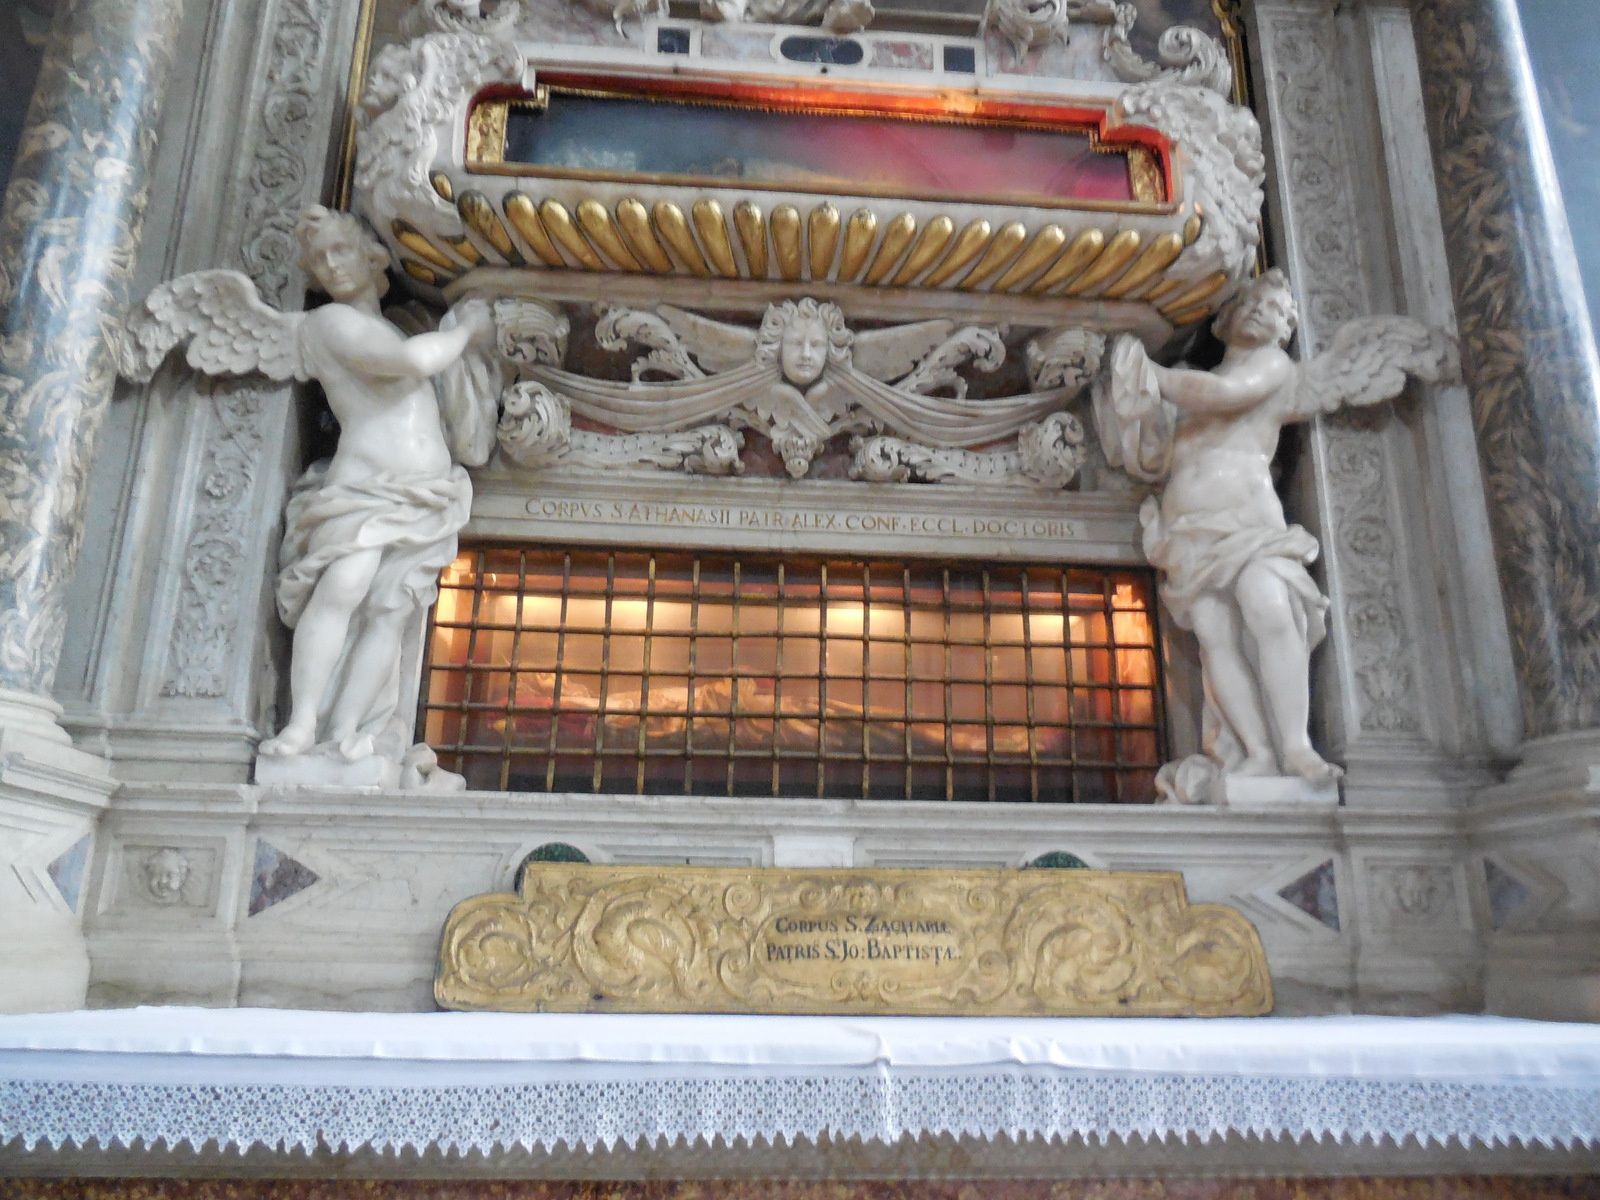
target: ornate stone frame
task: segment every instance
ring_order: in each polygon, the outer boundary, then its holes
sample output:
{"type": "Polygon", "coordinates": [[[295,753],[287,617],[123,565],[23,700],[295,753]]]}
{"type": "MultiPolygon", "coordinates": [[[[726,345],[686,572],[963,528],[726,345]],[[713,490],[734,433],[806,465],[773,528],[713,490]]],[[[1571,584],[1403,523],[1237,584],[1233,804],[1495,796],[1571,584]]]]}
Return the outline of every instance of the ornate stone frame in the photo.
{"type": "MultiPolygon", "coordinates": [[[[422,996],[411,951],[432,936],[416,923],[447,885],[468,889],[499,881],[540,841],[571,840],[612,858],[720,861],[1019,862],[1044,849],[1072,849],[1099,866],[1183,866],[1195,896],[1238,903],[1262,926],[1285,1004],[1305,1010],[1336,996],[1406,1008],[1473,1003],[1489,906],[1480,855],[1466,844],[1457,813],[1516,739],[1508,654],[1466,409],[1449,390],[1375,421],[1317,427],[1291,485],[1301,521],[1319,527],[1337,618],[1319,691],[1328,748],[1351,765],[1344,808],[1312,815],[1159,810],[936,812],[913,835],[878,813],[823,804],[685,813],[665,834],[660,804],[618,797],[598,824],[587,798],[478,796],[470,809],[443,811],[433,799],[254,788],[243,781],[276,693],[283,641],[268,600],[279,513],[300,454],[299,421],[290,391],[262,391],[235,408],[198,400],[170,373],[115,408],[94,472],[90,543],[83,554],[59,692],[79,743],[108,755],[122,788],[101,826],[84,902],[97,999],[191,998],[212,1002],[406,1004],[422,996]],[[195,920],[148,923],[121,903],[117,872],[129,845],[216,849],[216,877],[195,920]],[[271,911],[250,913],[252,866],[266,845],[322,881],[271,911]],[[1343,929],[1292,905],[1282,891],[1325,864],[1342,900],[1343,929]],[[354,895],[366,925],[329,925],[328,911],[354,895]]],[[[1247,16],[1270,162],[1271,230],[1278,259],[1301,284],[1308,350],[1344,317],[1393,311],[1448,324],[1450,307],[1406,6],[1401,0],[1258,0],[1247,16]]],[[[201,267],[240,265],[286,302],[299,293],[284,221],[330,182],[359,12],[333,0],[217,0],[188,28],[161,149],[142,284],[201,267]],[[205,181],[225,180],[212,204],[205,181]]],[[[501,534],[515,501],[487,475],[472,530],[501,534]]],[[[1086,513],[1108,553],[1131,546],[1132,511],[1086,513]]]]}

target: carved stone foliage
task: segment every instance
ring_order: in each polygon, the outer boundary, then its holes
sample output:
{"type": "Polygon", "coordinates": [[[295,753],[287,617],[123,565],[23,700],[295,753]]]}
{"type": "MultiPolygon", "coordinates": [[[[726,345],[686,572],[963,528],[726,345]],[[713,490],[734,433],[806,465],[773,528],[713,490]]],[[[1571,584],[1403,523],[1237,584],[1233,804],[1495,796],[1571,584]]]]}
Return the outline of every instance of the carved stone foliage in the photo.
{"type": "Polygon", "coordinates": [[[1259,125],[1249,109],[1233,104],[1211,88],[1163,77],[1128,88],[1118,98],[1113,112],[1120,121],[1151,125],[1167,133],[1195,163],[1187,177],[1192,193],[1188,198],[1204,215],[1199,234],[1180,259],[1186,278],[1203,278],[1215,272],[1220,282],[1247,274],[1260,238],[1259,220],[1264,198],[1265,165],[1259,125]]]}
{"type": "Polygon", "coordinates": [[[1225,97],[1231,97],[1234,83],[1233,70],[1226,49],[1213,38],[1191,26],[1171,26],[1162,33],[1157,47],[1159,63],[1150,63],[1131,46],[1130,34],[1140,12],[1134,4],[1121,3],[1115,6],[1115,15],[1105,35],[1104,56],[1118,77],[1126,82],[1146,82],[1158,79],[1169,79],[1206,88],[1225,97]]]}
{"type": "Polygon", "coordinates": [[[1070,9],[1074,7],[1070,0],[987,0],[980,28],[980,33],[993,29],[999,32],[1009,43],[1016,60],[1020,62],[1031,48],[1054,41],[1065,41],[1068,35],[1070,9]]]}
{"type": "Polygon", "coordinates": [[[1063,488],[1073,480],[1082,461],[1083,428],[1063,408],[1098,367],[1102,339],[1081,330],[1056,331],[1030,343],[1027,357],[1036,390],[992,399],[968,398],[968,372],[995,372],[1007,354],[999,329],[934,320],[867,331],[852,330],[838,306],[808,298],[769,306],[759,327],[730,324],[666,305],[653,310],[603,310],[594,332],[601,348],[633,353],[630,382],[597,379],[559,368],[559,346],[541,327],[546,318],[516,316],[520,301],[502,301],[496,311],[509,356],[524,365],[525,381],[507,392],[499,439],[505,457],[530,468],[563,461],[724,474],[740,472],[741,429],[768,440],[794,478],[806,476],[823,447],[836,437],[855,435],[851,476],[871,481],[968,481],[1063,488]]]}
{"type": "MultiPolygon", "coordinates": [[[[203,458],[208,469],[199,477],[161,692],[168,697],[214,697],[226,694],[228,676],[255,635],[240,630],[242,597],[234,565],[247,556],[253,539],[254,493],[265,440],[267,412],[286,402],[283,390],[254,381],[203,384],[208,410],[203,458]]],[[[241,265],[268,304],[281,307],[297,304],[303,284],[293,229],[302,206],[321,182],[312,178],[307,163],[321,160],[314,146],[319,127],[319,96],[328,50],[327,26],[337,0],[282,0],[272,34],[270,63],[257,106],[260,128],[247,142],[252,148],[238,254],[241,265]]]]}
{"type": "Polygon", "coordinates": [[[1535,98],[1526,79],[1516,7],[1507,0],[1419,0],[1412,9],[1454,296],[1527,732],[1534,737],[1600,726],[1600,542],[1593,527],[1600,508],[1600,405],[1588,324],[1555,186],[1536,156],[1543,143],[1535,98]]]}
{"type": "Polygon", "coordinates": [[[405,38],[414,38],[430,33],[465,33],[497,37],[513,32],[526,15],[522,0],[416,0],[415,4],[402,18],[400,30],[405,38]]]}
{"type": "Polygon", "coordinates": [[[434,995],[443,1008],[514,1011],[862,1013],[1025,1015],[1248,1015],[1271,1011],[1272,991],[1260,938],[1244,916],[1219,904],[1188,904],[1180,875],[1165,872],[832,870],[602,867],[552,862],[522,873],[519,894],[485,894],[457,904],[444,928],[434,995]]]}
{"type": "Polygon", "coordinates": [[[457,208],[439,193],[428,174],[439,152],[438,129],[458,115],[464,120],[466,103],[481,89],[492,84],[519,85],[527,64],[523,53],[508,35],[492,36],[474,32],[431,33],[385,49],[374,59],[358,115],[355,197],[361,210],[379,229],[389,229],[397,222],[452,245],[468,237],[457,208]]]}
{"type": "Polygon", "coordinates": [[[1065,488],[1076,478],[1085,458],[1083,425],[1069,413],[1058,413],[1019,429],[1016,449],[984,452],[926,447],[898,438],[883,436],[853,437],[850,478],[870,482],[956,482],[993,484],[1030,483],[1049,488],[1065,488]]]}
{"type": "Polygon", "coordinates": [[[110,399],[115,375],[115,325],[124,307],[141,231],[159,112],[182,10],[181,0],[157,0],[131,5],[119,0],[79,0],[63,15],[43,62],[0,216],[0,399],[6,414],[0,433],[0,686],[47,696],[58,668],[66,623],[65,594],[81,546],[87,480],[96,433],[110,399]]]}
{"type": "Polygon", "coordinates": [[[744,469],[739,455],[744,445],[743,435],[726,425],[709,424],[681,430],[614,435],[572,429],[570,404],[542,384],[523,380],[505,391],[497,441],[506,457],[521,466],[536,469],[563,463],[592,467],[638,467],[705,475],[737,475],[744,469]]]}
{"type": "MultiPolygon", "coordinates": [[[[1341,126],[1337,31],[1332,14],[1278,15],[1264,31],[1271,40],[1271,93],[1284,127],[1285,197],[1300,256],[1296,285],[1307,313],[1301,339],[1308,354],[1324,349],[1334,329],[1364,312],[1368,306],[1359,209],[1342,151],[1346,144],[1341,126]]],[[[1347,636],[1341,641],[1359,690],[1352,698],[1355,718],[1361,731],[1417,736],[1422,732],[1417,636],[1408,626],[1402,599],[1400,561],[1385,469],[1380,412],[1351,412],[1328,415],[1318,425],[1325,443],[1330,533],[1336,547],[1337,590],[1347,636]]]]}

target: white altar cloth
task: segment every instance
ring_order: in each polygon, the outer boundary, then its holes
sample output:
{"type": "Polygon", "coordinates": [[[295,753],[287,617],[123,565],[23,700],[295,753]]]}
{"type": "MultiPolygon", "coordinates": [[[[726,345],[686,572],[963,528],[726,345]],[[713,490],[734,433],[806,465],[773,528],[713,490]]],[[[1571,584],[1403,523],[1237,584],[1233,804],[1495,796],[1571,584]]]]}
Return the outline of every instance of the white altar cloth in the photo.
{"type": "Polygon", "coordinates": [[[0,1144],[113,1147],[211,1145],[225,1149],[471,1151],[632,1148],[676,1141],[731,1144],[850,1138],[890,1143],[932,1134],[993,1139],[1215,1138],[1240,1135],[1349,1143],[1382,1138],[1464,1146],[1518,1144],[1568,1150],[1600,1146],[1600,1027],[1481,1017],[1109,1020],[349,1013],[144,1008],[0,1017],[0,1144]]]}

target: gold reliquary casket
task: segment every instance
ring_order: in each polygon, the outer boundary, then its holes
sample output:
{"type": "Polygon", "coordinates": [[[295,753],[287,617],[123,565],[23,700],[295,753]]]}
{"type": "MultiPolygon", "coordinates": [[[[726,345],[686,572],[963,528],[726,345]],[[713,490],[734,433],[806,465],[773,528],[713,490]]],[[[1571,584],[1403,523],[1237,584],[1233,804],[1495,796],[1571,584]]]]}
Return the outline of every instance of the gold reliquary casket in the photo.
{"type": "Polygon", "coordinates": [[[650,300],[749,307],[802,294],[893,317],[976,314],[1025,325],[1133,331],[1155,346],[1213,313],[1252,269],[1258,240],[1263,160],[1255,118],[1234,100],[1229,48],[1197,29],[1167,30],[1158,65],[1139,58],[1128,42],[1133,8],[1091,0],[1051,7],[1057,27],[1017,32],[1015,18],[1037,11],[993,0],[979,37],[869,28],[842,33],[806,24],[800,0],[707,8],[695,19],[598,0],[540,0],[475,7],[433,0],[410,25],[415,36],[375,57],[360,110],[354,202],[387,242],[404,277],[426,298],[488,288],[564,302],[650,300]]]}

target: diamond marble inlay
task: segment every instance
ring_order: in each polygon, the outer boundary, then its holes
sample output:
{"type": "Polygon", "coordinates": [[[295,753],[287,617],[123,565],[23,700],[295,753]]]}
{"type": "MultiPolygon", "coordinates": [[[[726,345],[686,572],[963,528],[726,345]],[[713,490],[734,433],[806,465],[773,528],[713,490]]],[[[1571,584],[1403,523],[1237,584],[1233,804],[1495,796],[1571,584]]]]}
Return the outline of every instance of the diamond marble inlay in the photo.
{"type": "Polygon", "coordinates": [[[1497,930],[1504,928],[1515,915],[1535,894],[1515,875],[1496,864],[1493,860],[1484,859],[1484,868],[1492,925],[1497,930]]]}
{"type": "Polygon", "coordinates": [[[86,834],[47,866],[47,872],[71,911],[78,912],[89,851],[92,841],[92,834],[86,834]]]}
{"type": "Polygon", "coordinates": [[[254,916],[303,891],[319,881],[319,876],[297,860],[263,840],[258,840],[256,850],[249,902],[248,915],[254,916]]]}
{"type": "Polygon", "coordinates": [[[1340,921],[1334,864],[1330,859],[1279,890],[1277,894],[1289,903],[1336,932],[1340,930],[1340,921]]]}

